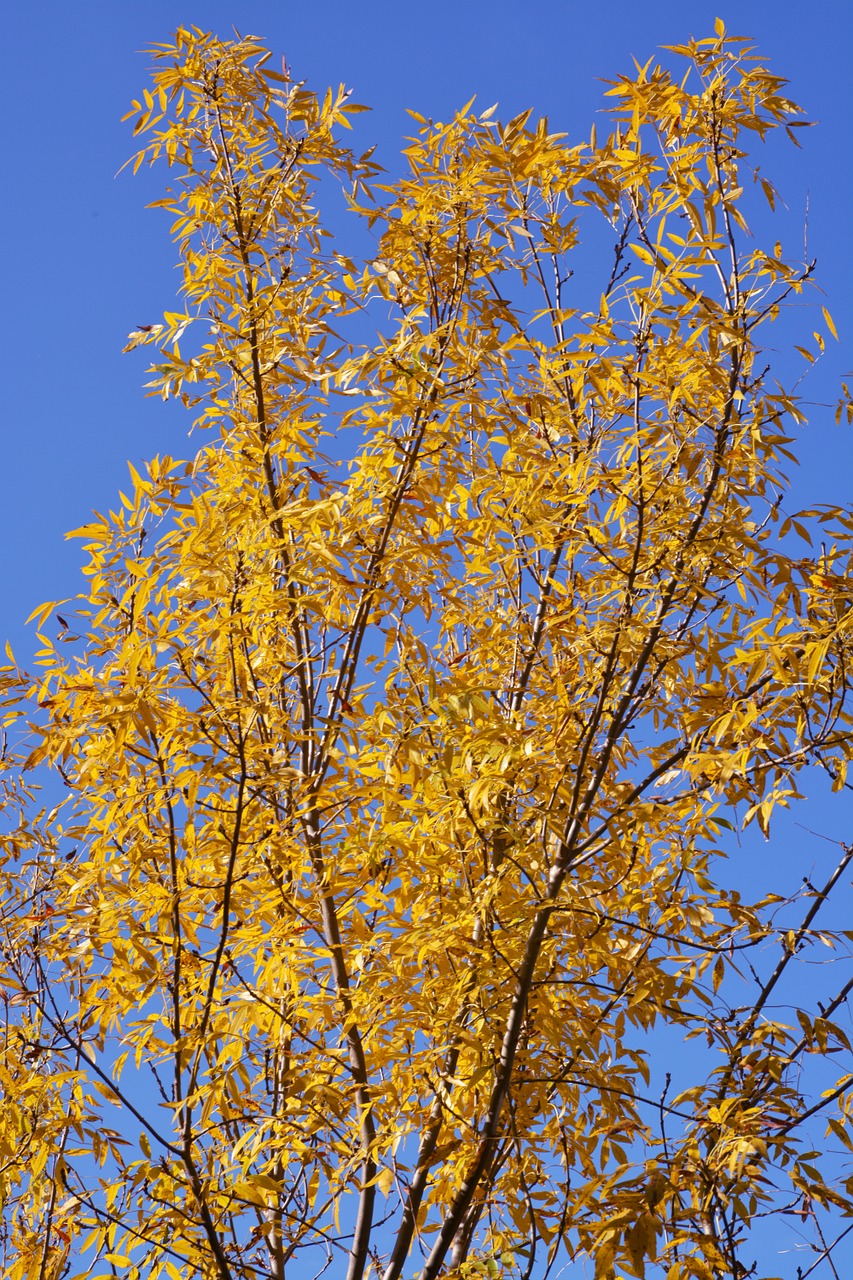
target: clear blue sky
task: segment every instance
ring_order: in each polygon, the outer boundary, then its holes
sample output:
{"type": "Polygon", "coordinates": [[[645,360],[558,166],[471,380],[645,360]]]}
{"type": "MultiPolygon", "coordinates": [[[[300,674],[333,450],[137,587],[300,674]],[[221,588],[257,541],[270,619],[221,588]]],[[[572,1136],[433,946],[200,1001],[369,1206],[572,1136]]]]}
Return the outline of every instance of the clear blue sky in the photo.
{"type": "MultiPolygon", "coordinates": [[[[344,81],[373,112],[356,117],[356,146],[378,145],[378,157],[392,175],[400,172],[400,140],[414,128],[405,107],[444,119],[476,93],[483,109],[497,100],[503,120],[528,107],[548,116],[553,128],[585,140],[597,112],[602,134],[605,78],[632,70],[632,56],[644,63],[662,45],[711,34],[716,15],[736,34],[749,35],[818,127],[800,131],[803,147],[757,145],[756,156],[788,204],[764,237],[782,238],[786,253],[800,253],[808,200],[808,250],[825,296],[813,291],[785,324],[808,339],[826,303],[840,335],[800,391],[814,405],[798,445],[801,462],[789,508],[853,498],[853,430],[832,423],[842,373],[853,368],[853,149],[852,0],[682,0],[433,0],[334,0],[297,4],[290,0],[101,0],[21,0],[6,7],[3,128],[4,196],[0,201],[5,297],[2,312],[0,531],[4,570],[0,614],[0,642],[10,638],[19,659],[28,665],[35,636],[22,622],[38,603],[70,597],[79,590],[80,543],[64,541],[64,531],[87,522],[91,510],[111,507],[127,477],[126,463],[159,453],[190,457],[200,445],[184,409],[144,397],[146,353],[120,354],[129,331],[174,306],[177,275],[166,215],[144,207],[163,192],[165,169],[117,172],[134,149],[129,124],[119,120],[147,83],[147,45],[167,39],[178,24],[258,34],[318,91],[344,81]]],[[[850,840],[840,805],[808,819],[826,835],[850,840]]],[[[789,383],[802,372],[802,361],[792,356],[789,383]]]]}
{"type": "MultiPolygon", "coordinates": [[[[108,508],[126,477],[126,461],[166,452],[186,457],[197,448],[184,411],[143,397],[145,357],[120,355],[128,331],[172,307],[177,279],[165,216],[143,208],[163,191],[164,171],[116,174],[133,149],[129,126],[119,120],[146,83],[146,45],[167,38],[178,24],[261,35],[315,89],[344,81],[373,112],[358,118],[357,145],[378,144],[379,159],[395,174],[401,138],[410,130],[406,106],[442,119],[476,93],[483,109],[498,99],[502,119],[531,106],[557,129],[584,139],[603,104],[601,79],[630,70],[632,56],[643,62],[661,45],[712,33],[716,15],[736,34],[751,35],[772,69],[790,80],[790,94],[820,126],[802,133],[803,148],[775,147],[762,163],[788,203],[779,228],[786,248],[800,247],[808,197],[808,250],[826,297],[814,293],[803,319],[804,337],[817,327],[821,301],[832,311],[840,337],[801,392],[816,403],[798,449],[803,462],[795,493],[801,503],[850,500],[853,489],[853,430],[831,424],[841,374],[853,368],[853,194],[851,130],[853,119],[853,3],[849,0],[646,0],[424,0],[333,0],[297,4],[289,0],[80,0],[19,0],[4,11],[3,199],[0,203],[5,294],[2,317],[0,516],[4,567],[0,633],[27,663],[34,638],[21,624],[36,603],[72,596],[78,589],[79,544],[64,542],[63,531],[86,522],[91,508],[108,508]]],[[[789,825],[780,829],[772,850],[776,870],[791,890],[821,860],[836,854],[789,825]]],[[[801,820],[824,834],[849,841],[850,805],[824,808],[816,799],[801,820]]],[[[766,881],[766,859],[745,857],[738,874],[766,881]]]]}
{"type": "MultiPolygon", "coordinates": [[[[441,119],[476,93],[483,108],[498,99],[503,119],[531,105],[560,129],[588,138],[590,122],[603,105],[601,78],[630,69],[632,55],[644,62],[659,45],[711,33],[716,14],[736,33],[753,35],[773,68],[791,80],[791,93],[821,125],[803,134],[803,151],[782,147],[767,163],[790,208],[788,239],[800,239],[807,192],[809,196],[809,247],[841,337],[804,391],[808,399],[833,400],[840,372],[853,366],[853,253],[850,236],[853,6],[845,0],[752,0],[697,2],[610,0],[435,0],[411,5],[398,0],[327,0],[323,4],[273,0],[83,0],[32,0],[5,7],[4,22],[3,199],[0,203],[4,286],[0,419],[3,435],[0,511],[5,567],[0,628],[25,658],[30,647],[20,625],[35,604],[75,593],[79,547],[63,541],[64,530],[85,522],[91,508],[108,506],[126,475],[125,461],[164,451],[183,456],[195,449],[184,413],[142,396],[144,357],[119,355],[126,333],[172,305],[176,280],[165,216],[143,209],[160,191],[164,172],[114,176],[132,149],[129,127],[119,120],[146,81],[145,45],[166,38],[180,23],[259,34],[316,88],[344,81],[375,111],[358,119],[359,141],[378,144],[380,159],[393,170],[408,125],[407,105],[441,119]]],[[[843,498],[851,489],[850,432],[825,429],[829,411],[817,408],[802,445],[804,500],[843,498]]]]}
{"type": "MultiPolygon", "coordinates": [[[[356,117],[356,147],[378,146],[378,157],[393,176],[400,171],[400,142],[413,128],[407,106],[441,120],[476,94],[483,109],[497,100],[503,120],[531,106],[559,130],[586,140],[593,119],[605,128],[603,79],[632,69],[632,56],[644,63],[662,45],[711,34],[716,15],[736,34],[750,35],[772,69],[790,80],[789,93],[818,125],[800,132],[801,150],[779,140],[755,153],[788,205],[762,233],[769,242],[782,237],[786,253],[800,254],[808,202],[808,255],[818,259],[817,278],[825,297],[813,290],[777,338],[786,351],[799,324],[801,343],[820,323],[820,305],[827,304],[840,335],[799,392],[814,405],[797,447],[802,461],[788,508],[853,498],[853,430],[833,424],[842,373],[853,368],[853,147],[852,0],[646,0],[425,0],[334,0],[297,4],[290,0],[94,0],[22,0],[6,9],[5,109],[1,114],[5,196],[0,202],[5,296],[2,314],[0,529],[4,571],[0,613],[0,643],[10,638],[18,659],[29,665],[35,634],[22,623],[38,603],[70,597],[80,590],[80,543],[64,541],[64,532],[112,505],[127,476],[126,462],[165,453],[188,458],[200,445],[183,408],[144,396],[146,352],[121,355],[128,331],[173,307],[178,279],[166,215],[144,207],[163,193],[166,169],[117,172],[134,149],[130,123],[119,122],[149,79],[145,47],[168,38],[179,24],[259,35],[318,91],[344,81],[373,112],[356,117]]],[[[835,838],[850,838],[837,805],[809,822],[835,838]]],[[[785,381],[792,383],[804,367],[795,355],[785,381]]]]}

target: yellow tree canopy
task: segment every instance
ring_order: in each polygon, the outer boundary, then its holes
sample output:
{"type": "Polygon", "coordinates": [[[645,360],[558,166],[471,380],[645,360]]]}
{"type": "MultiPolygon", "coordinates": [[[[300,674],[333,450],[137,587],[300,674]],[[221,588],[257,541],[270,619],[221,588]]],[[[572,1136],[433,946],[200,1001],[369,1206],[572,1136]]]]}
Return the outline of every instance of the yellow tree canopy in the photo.
{"type": "Polygon", "coordinates": [[[151,393],[183,397],[206,441],[190,463],[155,456],[114,510],[75,531],[87,548],[85,592],[37,611],[42,644],[34,675],[9,662],[2,672],[5,703],[0,1181],[7,1280],[84,1276],[225,1280],[471,1276],[767,1276],[772,1260],[753,1264],[756,1221],[788,1212],[821,1264],[853,1199],[843,1173],[853,1081],[841,1013],[852,979],[842,962],[795,977],[820,941],[849,959],[849,935],[823,928],[822,909],[850,880],[846,847],[790,902],[775,896],[772,855],[760,903],[739,894],[719,859],[745,821],[768,835],[774,807],[794,802],[802,770],[821,768],[840,792],[851,751],[851,511],[790,513],[786,479],[800,408],[771,353],[773,320],[808,284],[813,269],[748,236],[745,209],[774,192],[748,152],[757,139],[804,123],[778,77],[719,27],[609,85],[609,136],[580,143],[527,113],[504,124],[469,105],[444,124],[416,117],[406,176],[393,184],[338,139],[358,108],[343,89],[316,98],[251,37],[228,42],[194,29],[155,49],[154,81],[132,111],[142,162],[165,161],[185,307],[128,340],[155,349],[151,393]],[[318,209],[337,184],[375,237],[375,256],[357,264],[330,234],[318,209]]]}

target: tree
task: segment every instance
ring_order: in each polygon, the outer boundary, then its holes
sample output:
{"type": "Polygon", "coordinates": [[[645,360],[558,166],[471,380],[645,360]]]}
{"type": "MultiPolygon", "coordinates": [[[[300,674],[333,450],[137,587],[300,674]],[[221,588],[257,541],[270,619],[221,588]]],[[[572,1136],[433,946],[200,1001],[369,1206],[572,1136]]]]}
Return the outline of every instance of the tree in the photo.
{"type": "Polygon", "coordinates": [[[851,987],[849,933],[816,928],[830,895],[845,892],[853,846],[792,897],[744,898],[721,860],[744,822],[769,837],[773,810],[797,800],[804,770],[823,772],[841,793],[851,752],[851,513],[835,507],[788,515],[787,476],[800,405],[771,375],[763,335],[814,271],[746,240],[747,187],[775,200],[743,141],[804,124],[784,85],[718,23],[715,36],[668,50],[669,62],[611,82],[612,132],[577,145],[524,113],[503,126],[469,104],[445,125],[417,117],[405,178],[384,187],[370,153],[357,158],[335,135],[358,108],[342,89],[320,101],[250,38],[224,42],[193,28],[156,47],[153,86],[134,107],[141,162],[166,159],[186,310],[133,333],[127,347],[154,346],[151,393],[181,397],[209,438],[189,464],[155,456],[114,511],[84,526],[86,589],[71,605],[41,607],[38,672],[3,668],[6,721],[2,953],[5,1017],[0,1153],[6,1277],[112,1276],[232,1279],[313,1275],[411,1277],[576,1274],[696,1277],[767,1275],[752,1259],[759,1219],[787,1213],[813,1245],[801,1274],[827,1266],[853,1203],[847,1160],[853,1078],[828,1055],[851,1047],[840,1018],[851,987]],[[377,238],[375,255],[361,267],[330,243],[315,202],[334,198],[334,179],[377,238]],[[818,942],[833,947],[837,963],[797,981],[818,942]]]}

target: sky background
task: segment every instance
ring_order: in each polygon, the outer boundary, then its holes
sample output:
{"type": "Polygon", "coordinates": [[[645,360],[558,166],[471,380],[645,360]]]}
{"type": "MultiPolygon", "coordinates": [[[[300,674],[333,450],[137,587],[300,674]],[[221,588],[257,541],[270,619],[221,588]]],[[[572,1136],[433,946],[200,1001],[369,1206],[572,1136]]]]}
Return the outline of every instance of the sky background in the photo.
{"type": "MultiPolygon", "coordinates": [[[[801,334],[818,327],[821,301],[832,311],[840,336],[801,393],[827,406],[837,402],[840,375],[853,366],[853,252],[850,235],[853,5],[846,0],[745,0],[702,3],[553,0],[436,0],[420,5],[391,0],[297,4],[287,0],[152,0],[139,4],[88,0],[76,5],[36,0],[5,7],[5,109],[2,116],[5,197],[0,204],[5,295],[2,318],[0,517],[4,568],[0,631],[24,661],[33,647],[21,623],[39,602],[69,597],[77,590],[80,547],[63,533],[87,521],[91,509],[109,507],[127,476],[126,462],[165,452],[187,457],[199,447],[184,410],[143,396],[145,354],[120,355],[128,331],[173,307],[177,277],[166,215],[143,207],[162,194],[165,169],[116,173],[133,150],[130,126],[119,121],[147,82],[146,45],[169,37],[179,23],[259,35],[318,91],[344,81],[373,112],[357,117],[356,147],[378,146],[378,157],[392,173],[399,172],[400,140],[415,128],[404,108],[444,119],[476,93],[481,110],[498,100],[500,119],[532,106],[557,129],[583,140],[604,104],[602,78],[630,71],[632,55],[644,62],[662,44],[711,34],[718,14],[735,34],[750,35],[818,127],[800,132],[803,149],[774,145],[765,166],[789,207],[779,221],[785,250],[800,248],[808,198],[808,249],[826,298],[811,290],[801,334]]],[[[800,505],[847,498],[853,473],[850,430],[831,427],[832,411],[817,403],[801,444],[800,505]]]]}
{"type": "MultiPolygon", "coordinates": [[[[527,0],[436,0],[408,5],[399,0],[327,0],[323,5],[264,0],[150,0],[136,5],[125,0],[33,1],[5,6],[4,109],[1,114],[5,195],[0,203],[5,295],[2,318],[0,518],[4,568],[0,631],[27,665],[36,639],[23,620],[41,601],[66,599],[79,590],[80,543],[64,541],[64,531],[87,522],[91,510],[112,507],[127,475],[126,464],[160,453],[189,457],[199,447],[185,410],[144,396],[146,354],[120,355],[129,331],[173,308],[177,276],[166,216],[144,208],[164,191],[165,169],[117,172],[134,149],[129,127],[119,121],[147,83],[146,45],[168,39],[178,24],[261,35],[315,91],[344,81],[373,112],[356,118],[356,149],[377,145],[377,158],[396,177],[402,138],[415,129],[404,108],[443,120],[476,93],[481,110],[499,101],[498,117],[506,119],[529,107],[576,140],[587,139],[593,119],[606,131],[602,78],[632,71],[632,56],[644,63],[660,45],[712,34],[716,15],[736,34],[754,36],[758,50],[819,127],[801,132],[802,148],[756,145],[756,158],[788,204],[764,240],[782,239],[786,254],[801,255],[808,204],[808,246],[824,296],[813,290],[793,317],[803,342],[820,323],[821,304],[831,311],[840,335],[800,392],[813,405],[797,446],[802,463],[788,508],[851,499],[853,430],[833,422],[843,372],[852,370],[853,290],[851,123],[853,119],[853,4],[848,0],[633,1],[527,0]]],[[[773,870],[793,889],[805,874],[820,877],[838,852],[794,824],[796,820],[824,837],[850,840],[851,805],[828,804],[818,787],[804,813],[777,827],[772,849],[773,870]]],[[[738,873],[766,886],[768,858],[746,856],[738,873]]],[[[803,365],[792,356],[788,383],[797,380],[803,365]]],[[[753,836],[745,854],[763,854],[753,836]]],[[[853,1248],[845,1256],[853,1274],[853,1248]]]]}

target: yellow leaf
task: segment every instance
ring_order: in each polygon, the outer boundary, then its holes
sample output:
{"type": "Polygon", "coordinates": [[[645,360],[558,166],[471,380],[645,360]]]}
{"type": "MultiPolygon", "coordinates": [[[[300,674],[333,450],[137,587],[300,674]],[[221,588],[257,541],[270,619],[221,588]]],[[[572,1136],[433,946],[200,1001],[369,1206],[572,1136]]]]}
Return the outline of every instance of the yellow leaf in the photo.
{"type": "Polygon", "coordinates": [[[594,1274],[595,1280],[613,1280],[615,1273],[613,1264],[615,1259],[616,1251],[614,1242],[607,1242],[596,1251],[595,1258],[595,1269],[594,1274]]]}
{"type": "Polygon", "coordinates": [[[826,307],[822,307],[822,311],[824,319],[830,332],[835,339],[838,340],[837,332],[831,316],[826,307]]]}

